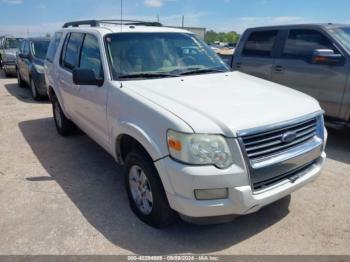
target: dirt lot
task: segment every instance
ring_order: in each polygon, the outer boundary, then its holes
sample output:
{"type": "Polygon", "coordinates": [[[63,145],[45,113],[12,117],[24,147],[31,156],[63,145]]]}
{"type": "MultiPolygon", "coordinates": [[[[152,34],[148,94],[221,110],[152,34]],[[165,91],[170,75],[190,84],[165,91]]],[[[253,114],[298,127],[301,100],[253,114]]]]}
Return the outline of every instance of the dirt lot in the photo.
{"type": "Polygon", "coordinates": [[[1,72],[0,80],[0,254],[166,254],[173,253],[199,254],[203,253],[228,254],[350,254],[350,130],[344,131],[329,130],[330,134],[327,152],[329,157],[322,175],[318,180],[285,199],[265,208],[258,213],[239,218],[232,223],[212,226],[197,226],[180,222],[170,228],[161,231],[150,228],[139,221],[132,213],[128,206],[126,195],[123,185],[122,170],[105,151],[83,134],[68,138],[59,137],[54,127],[50,104],[44,101],[39,103],[32,100],[29,89],[19,89],[14,78],[6,79],[1,72]]]}

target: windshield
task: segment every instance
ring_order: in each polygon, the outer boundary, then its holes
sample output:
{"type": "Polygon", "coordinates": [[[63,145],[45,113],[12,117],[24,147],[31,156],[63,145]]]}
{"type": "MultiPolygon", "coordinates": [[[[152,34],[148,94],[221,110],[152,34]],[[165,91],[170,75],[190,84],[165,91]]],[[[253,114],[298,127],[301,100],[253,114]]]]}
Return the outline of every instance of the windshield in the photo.
{"type": "Polygon", "coordinates": [[[50,41],[46,40],[43,40],[39,41],[35,41],[31,43],[33,55],[38,58],[43,59],[45,59],[48,48],[50,41]]]}
{"type": "Polygon", "coordinates": [[[5,42],[5,49],[18,49],[20,47],[21,43],[24,40],[21,38],[7,38],[5,42]]]}
{"type": "Polygon", "coordinates": [[[338,28],[330,29],[330,30],[333,34],[346,48],[350,53],[350,27],[341,27],[343,28],[338,28]]]}
{"type": "Polygon", "coordinates": [[[119,33],[117,34],[111,34],[106,36],[106,43],[113,76],[114,79],[123,78],[128,78],[128,76],[153,77],[161,77],[178,76],[182,74],[189,74],[219,72],[225,72],[229,70],[223,61],[202,41],[190,34],[176,33],[119,33]]]}

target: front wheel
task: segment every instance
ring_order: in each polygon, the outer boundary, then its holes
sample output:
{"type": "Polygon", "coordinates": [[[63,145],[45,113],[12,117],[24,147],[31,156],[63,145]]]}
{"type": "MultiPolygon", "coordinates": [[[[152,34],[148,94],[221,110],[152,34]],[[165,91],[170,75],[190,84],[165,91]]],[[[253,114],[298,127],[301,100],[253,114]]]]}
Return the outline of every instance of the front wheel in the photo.
{"type": "Polygon", "coordinates": [[[22,88],[26,86],[25,82],[24,81],[21,76],[19,69],[17,68],[16,72],[17,76],[17,78],[18,86],[22,88]]]}
{"type": "Polygon", "coordinates": [[[42,97],[38,92],[37,88],[33,79],[30,80],[30,85],[32,93],[32,96],[34,100],[38,100],[42,99],[42,97]]]}
{"type": "Polygon", "coordinates": [[[53,114],[56,128],[59,134],[63,136],[67,136],[71,135],[74,131],[75,127],[74,123],[72,122],[67,118],[62,110],[61,106],[56,96],[53,96],[52,98],[52,102],[53,114]]]}
{"type": "Polygon", "coordinates": [[[130,205],[133,211],[140,220],[153,227],[160,228],[166,227],[174,222],[176,218],[176,212],[170,208],[166,195],[157,171],[153,164],[152,160],[141,150],[137,150],[134,152],[129,153],[126,159],[126,186],[130,205]]]}

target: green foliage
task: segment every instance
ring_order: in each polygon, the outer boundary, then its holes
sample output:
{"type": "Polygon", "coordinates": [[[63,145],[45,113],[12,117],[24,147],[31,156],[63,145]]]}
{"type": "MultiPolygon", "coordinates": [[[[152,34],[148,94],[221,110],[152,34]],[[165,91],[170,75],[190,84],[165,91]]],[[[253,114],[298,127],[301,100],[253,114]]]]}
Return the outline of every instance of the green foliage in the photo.
{"type": "Polygon", "coordinates": [[[237,43],[239,39],[240,35],[237,32],[233,31],[227,33],[221,32],[218,33],[212,30],[208,31],[207,30],[205,37],[205,41],[209,44],[211,44],[215,42],[216,41],[231,43],[237,43]]]}

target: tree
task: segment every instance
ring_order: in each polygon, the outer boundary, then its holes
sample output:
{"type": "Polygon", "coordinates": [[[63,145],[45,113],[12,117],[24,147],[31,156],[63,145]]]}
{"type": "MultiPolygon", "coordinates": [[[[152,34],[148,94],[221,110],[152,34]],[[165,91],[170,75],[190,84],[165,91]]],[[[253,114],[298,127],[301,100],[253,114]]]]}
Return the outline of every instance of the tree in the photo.
{"type": "Polygon", "coordinates": [[[237,32],[233,31],[227,33],[223,32],[220,32],[218,33],[212,30],[206,32],[205,39],[206,43],[211,44],[212,44],[216,41],[232,43],[237,43],[239,39],[240,35],[237,32]]]}

